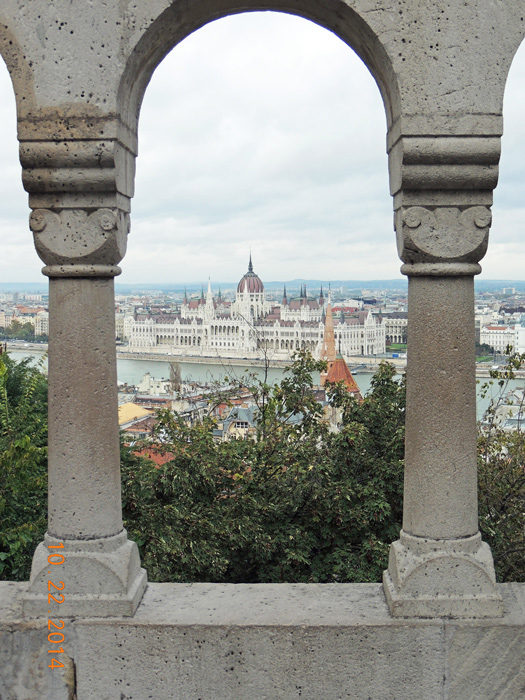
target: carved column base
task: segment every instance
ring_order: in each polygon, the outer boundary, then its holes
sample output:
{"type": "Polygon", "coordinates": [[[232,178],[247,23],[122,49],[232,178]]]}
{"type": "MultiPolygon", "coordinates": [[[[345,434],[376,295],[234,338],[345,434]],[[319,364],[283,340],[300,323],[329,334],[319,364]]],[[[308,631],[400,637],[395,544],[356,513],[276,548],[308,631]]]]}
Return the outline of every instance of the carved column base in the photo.
{"type": "Polygon", "coordinates": [[[410,617],[433,618],[438,617],[461,618],[476,618],[499,617],[503,614],[501,597],[497,590],[492,556],[489,546],[483,542],[479,533],[471,537],[453,540],[436,540],[410,536],[402,530],[398,541],[391,544],[388,570],[384,572],[383,585],[390,612],[395,617],[410,617]]]}
{"type": "Polygon", "coordinates": [[[122,530],[119,534],[110,537],[85,540],[59,540],[46,533],[43,543],[38,546],[34,556],[29,587],[23,601],[23,612],[26,617],[45,617],[50,618],[132,616],[141,600],[147,585],[146,571],[140,567],[140,560],[137,545],[128,539],[126,531],[122,530]],[[61,543],[65,544],[63,548],[47,548],[61,543]],[[48,598],[49,593],[59,602],[63,598],[61,603],[48,598]],[[49,556],[54,564],[49,563],[49,556]]]}

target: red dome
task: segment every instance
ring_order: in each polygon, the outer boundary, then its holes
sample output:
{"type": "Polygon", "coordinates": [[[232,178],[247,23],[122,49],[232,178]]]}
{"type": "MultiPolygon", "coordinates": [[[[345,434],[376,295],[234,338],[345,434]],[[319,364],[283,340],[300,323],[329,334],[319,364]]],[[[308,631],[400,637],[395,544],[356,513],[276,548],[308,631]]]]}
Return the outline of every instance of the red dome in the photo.
{"type": "Polygon", "coordinates": [[[257,274],[253,272],[253,267],[250,254],[250,256],[248,271],[240,281],[237,288],[237,292],[241,293],[245,292],[250,293],[264,293],[264,286],[257,274]]]}

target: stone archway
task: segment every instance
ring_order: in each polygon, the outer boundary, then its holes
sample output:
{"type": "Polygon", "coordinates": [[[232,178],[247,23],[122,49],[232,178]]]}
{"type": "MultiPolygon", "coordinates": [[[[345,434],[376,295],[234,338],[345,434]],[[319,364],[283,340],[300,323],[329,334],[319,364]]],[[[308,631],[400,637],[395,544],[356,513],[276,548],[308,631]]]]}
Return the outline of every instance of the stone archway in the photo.
{"type": "Polygon", "coordinates": [[[24,182],[32,212],[30,220],[36,247],[50,279],[50,312],[49,531],[35,555],[31,584],[25,603],[26,612],[42,611],[48,545],[65,538],[71,549],[66,577],[70,597],[60,614],[132,614],[145,587],[135,545],[127,540],[120,513],[119,463],[114,342],[113,281],[126,248],[137,145],[137,123],[141,100],[152,72],[172,46],[209,21],[245,10],[284,10],[311,20],[334,32],[358,53],[375,77],[383,97],[388,125],[387,145],[399,253],[409,279],[409,321],[411,345],[408,382],[405,513],[403,537],[393,546],[385,587],[393,615],[494,615],[500,612],[489,555],[477,531],[473,355],[473,277],[486,250],[493,190],[497,182],[503,88],[510,60],[524,34],[519,3],[496,3],[489,13],[480,5],[453,1],[443,8],[413,2],[371,8],[368,0],[316,2],[305,0],[286,6],[278,2],[236,4],[225,0],[144,3],[107,2],[103,14],[89,3],[72,4],[68,9],[43,0],[24,3],[15,0],[0,7],[0,49],[9,67],[17,93],[18,131],[24,182]],[[464,584],[447,589],[441,572],[444,562],[464,584]],[[451,373],[449,359],[451,354],[459,359],[451,373]],[[427,349],[441,348],[433,357],[427,349]]]}
{"type": "Polygon", "coordinates": [[[135,45],[129,56],[118,90],[118,111],[123,122],[130,131],[136,133],[140,107],[148,83],[155,69],[166,55],[188,35],[211,21],[240,12],[270,10],[298,15],[332,31],[351,47],[364,62],[374,77],[382,95],[389,128],[400,115],[400,96],[397,78],[391,61],[385,49],[379,33],[367,21],[363,15],[339,0],[324,4],[309,0],[292,8],[279,0],[267,2],[251,0],[240,5],[236,0],[218,1],[211,4],[195,2],[185,8],[184,17],[176,5],[169,6],[149,25],[135,45]]]}

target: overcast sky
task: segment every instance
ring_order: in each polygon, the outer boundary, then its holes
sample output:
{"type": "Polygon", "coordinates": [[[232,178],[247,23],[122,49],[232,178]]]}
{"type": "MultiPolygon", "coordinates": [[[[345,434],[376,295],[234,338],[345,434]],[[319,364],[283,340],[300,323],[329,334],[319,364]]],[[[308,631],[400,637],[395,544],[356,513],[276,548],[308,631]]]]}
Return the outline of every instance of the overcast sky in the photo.
{"type": "MultiPolygon", "coordinates": [[[[255,270],[264,281],[302,278],[333,279],[388,279],[400,277],[392,220],[392,202],[389,195],[385,146],[386,119],[379,91],[364,65],[346,45],[326,30],[300,18],[272,13],[250,13],[212,22],[177,46],[158,68],[148,88],[141,113],[135,199],[132,203],[132,228],[120,282],[133,283],[212,281],[237,281],[245,271],[251,247],[255,270]]],[[[523,46],[513,64],[505,98],[505,133],[499,186],[496,192],[490,250],[482,263],[484,279],[523,279],[525,274],[525,128],[522,121],[525,108],[525,50],[523,46]]],[[[0,163],[0,243],[0,282],[41,281],[41,264],[34,251],[28,224],[27,196],[22,188],[16,138],[14,100],[6,68],[0,60],[0,163]]]]}

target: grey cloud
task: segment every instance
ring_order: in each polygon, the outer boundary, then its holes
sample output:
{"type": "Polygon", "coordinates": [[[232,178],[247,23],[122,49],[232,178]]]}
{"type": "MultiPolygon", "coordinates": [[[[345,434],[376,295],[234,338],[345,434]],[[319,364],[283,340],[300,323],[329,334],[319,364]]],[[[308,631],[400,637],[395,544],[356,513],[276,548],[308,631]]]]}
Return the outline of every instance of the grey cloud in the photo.
{"type": "MultiPolygon", "coordinates": [[[[208,24],[179,45],[157,70],[148,89],[141,114],[136,196],[132,204],[132,228],[122,281],[137,282],[166,281],[235,280],[244,273],[251,244],[256,270],[264,280],[289,279],[294,277],[371,278],[398,277],[400,263],[396,254],[385,150],[386,121],[379,92],[370,74],[349,48],[329,32],[296,17],[266,13],[249,13],[208,24]]],[[[521,123],[524,110],[525,48],[521,48],[514,62],[505,99],[505,125],[500,184],[496,192],[491,246],[484,262],[484,277],[523,277],[525,134],[521,123]]],[[[3,249],[0,278],[22,280],[40,279],[40,262],[33,251],[27,224],[27,196],[22,190],[15,132],[15,109],[6,69],[0,64],[0,124],[7,135],[0,143],[1,238],[3,249]]]]}

